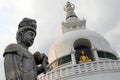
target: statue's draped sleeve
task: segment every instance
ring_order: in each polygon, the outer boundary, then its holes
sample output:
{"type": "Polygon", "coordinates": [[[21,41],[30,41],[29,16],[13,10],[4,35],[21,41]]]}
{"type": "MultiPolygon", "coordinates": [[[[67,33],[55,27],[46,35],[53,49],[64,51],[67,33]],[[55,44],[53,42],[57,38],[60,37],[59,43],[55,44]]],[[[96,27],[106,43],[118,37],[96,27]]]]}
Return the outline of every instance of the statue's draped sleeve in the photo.
{"type": "Polygon", "coordinates": [[[18,72],[18,66],[17,59],[18,61],[17,57],[19,54],[19,50],[17,49],[20,49],[18,45],[16,44],[11,44],[7,46],[5,50],[3,55],[4,57],[4,66],[6,78],[6,80],[20,80],[17,72],[18,72]]]}

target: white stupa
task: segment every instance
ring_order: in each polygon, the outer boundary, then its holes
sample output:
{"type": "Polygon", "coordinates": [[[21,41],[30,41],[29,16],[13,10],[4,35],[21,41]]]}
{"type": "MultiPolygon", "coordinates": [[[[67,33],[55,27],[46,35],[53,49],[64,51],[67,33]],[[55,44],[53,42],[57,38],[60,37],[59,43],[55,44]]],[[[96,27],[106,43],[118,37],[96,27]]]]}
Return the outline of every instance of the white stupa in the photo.
{"type": "Polygon", "coordinates": [[[84,19],[79,19],[74,12],[74,10],[75,6],[72,3],[68,2],[67,3],[65,7],[65,10],[67,13],[65,22],[62,22],[62,27],[63,35],[56,40],[51,47],[49,53],[49,57],[48,55],[50,65],[48,67],[48,72],[45,74],[41,74],[38,76],[38,80],[120,80],[120,62],[118,59],[119,56],[118,55],[115,51],[113,51],[109,43],[104,37],[97,33],[93,31],[86,29],[86,20],[84,19]]]}

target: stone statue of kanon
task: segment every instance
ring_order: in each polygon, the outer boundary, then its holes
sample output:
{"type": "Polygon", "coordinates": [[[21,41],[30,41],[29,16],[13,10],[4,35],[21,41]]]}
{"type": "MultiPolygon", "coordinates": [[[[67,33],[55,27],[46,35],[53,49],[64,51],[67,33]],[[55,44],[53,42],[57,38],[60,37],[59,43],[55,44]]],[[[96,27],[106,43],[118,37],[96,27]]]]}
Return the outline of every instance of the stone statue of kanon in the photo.
{"type": "Polygon", "coordinates": [[[36,21],[33,19],[28,18],[24,18],[19,24],[18,26],[18,30],[16,36],[17,43],[13,43],[7,46],[5,50],[3,55],[4,57],[4,66],[6,78],[6,80],[37,80],[37,74],[39,74],[43,72],[46,72],[47,70],[48,59],[46,55],[45,54],[41,54],[45,56],[43,57],[40,55],[41,56],[40,59],[35,57],[32,53],[28,50],[30,46],[32,46],[33,43],[36,35],[36,27],[37,29],[36,21]],[[41,63],[41,66],[40,67],[36,65],[39,65],[41,63]],[[39,62],[40,60],[40,63],[39,62]]]}

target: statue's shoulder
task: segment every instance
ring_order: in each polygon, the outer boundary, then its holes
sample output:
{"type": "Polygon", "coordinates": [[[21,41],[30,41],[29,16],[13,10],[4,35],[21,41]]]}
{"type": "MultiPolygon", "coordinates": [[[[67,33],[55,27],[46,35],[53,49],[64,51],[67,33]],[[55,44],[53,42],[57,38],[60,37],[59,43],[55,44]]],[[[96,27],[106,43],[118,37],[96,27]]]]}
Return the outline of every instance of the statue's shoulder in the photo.
{"type": "Polygon", "coordinates": [[[19,44],[13,43],[11,44],[10,44],[5,48],[3,56],[7,55],[6,54],[6,53],[10,53],[13,54],[18,52],[19,50],[20,52],[21,46],[19,44]]]}

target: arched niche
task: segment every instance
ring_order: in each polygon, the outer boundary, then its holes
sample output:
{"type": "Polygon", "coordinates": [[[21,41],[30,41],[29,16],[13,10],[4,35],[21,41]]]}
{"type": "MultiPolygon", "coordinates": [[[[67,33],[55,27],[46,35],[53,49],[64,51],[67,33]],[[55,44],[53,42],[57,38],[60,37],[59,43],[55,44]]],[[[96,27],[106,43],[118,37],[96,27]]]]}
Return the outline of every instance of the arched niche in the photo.
{"type": "Polygon", "coordinates": [[[87,49],[85,48],[90,49],[91,48],[91,44],[89,40],[88,39],[80,38],[81,39],[77,39],[74,43],[73,45],[74,49],[75,50],[79,50],[80,47],[83,49],[87,49]],[[83,45],[83,48],[82,47],[83,45]]]}
{"type": "Polygon", "coordinates": [[[75,51],[75,55],[76,63],[79,63],[80,59],[80,55],[81,57],[80,52],[83,51],[84,51],[86,55],[89,59],[91,59],[92,62],[93,60],[93,56],[91,50],[91,43],[88,39],[82,38],[75,40],[74,44],[73,45],[75,51]]]}

